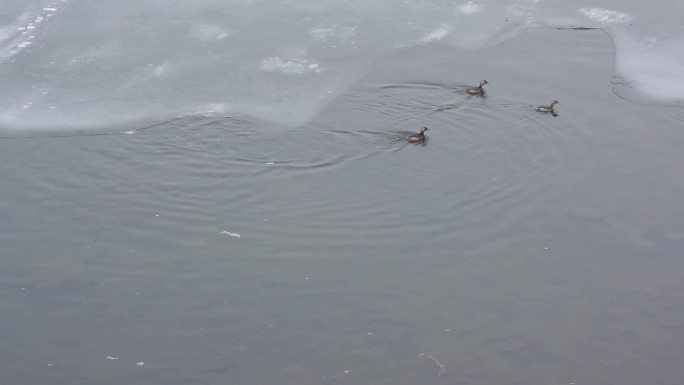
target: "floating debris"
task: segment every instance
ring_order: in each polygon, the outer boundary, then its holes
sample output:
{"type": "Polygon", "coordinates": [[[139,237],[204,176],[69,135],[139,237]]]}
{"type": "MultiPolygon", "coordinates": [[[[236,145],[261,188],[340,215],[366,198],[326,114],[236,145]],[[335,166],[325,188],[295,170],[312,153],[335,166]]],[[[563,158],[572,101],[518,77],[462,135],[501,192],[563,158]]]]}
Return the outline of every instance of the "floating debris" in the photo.
{"type": "Polygon", "coordinates": [[[228,236],[240,238],[241,236],[240,234],[236,233],[234,233],[226,231],[222,231],[220,234],[224,235],[228,235],[228,236]]]}
{"type": "Polygon", "coordinates": [[[106,359],[109,360],[119,360],[119,357],[117,357],[107,356],[106,359]]]}
{"type": "Polygon", "coordinates": [[[136,363],[136,365],[142,367],[144,364],[145,363],[141,361],[141,362],[136,363]]]}

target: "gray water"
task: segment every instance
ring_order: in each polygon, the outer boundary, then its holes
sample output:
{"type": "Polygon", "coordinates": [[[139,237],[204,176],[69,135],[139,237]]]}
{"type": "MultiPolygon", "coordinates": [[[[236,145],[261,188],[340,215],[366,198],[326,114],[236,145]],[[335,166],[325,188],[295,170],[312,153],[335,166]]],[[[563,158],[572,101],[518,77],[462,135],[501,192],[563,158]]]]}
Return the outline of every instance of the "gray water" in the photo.
{"type": "Polygon", "coordinates": [[[622,98],[614,86],[614,45],[604,31],[541,28],[485,50],[465,51],[437,43],[408,49],[388,57],[304,125],[289,128],[238,116],[186,116],[150,125],[113,126],[106,130],[11,132],[0,141],[0,244],[2,248],[0,279],[0,383],[5,384],[559,384],[681,385],[684,381],[681,358],[684,354],[684,245],[683,110],[676,107],[640,104],[622,98]],[[401,137],[428,125],[428,142],[410,146],[401,137]],[[486,98],[465,96],[462,88],[487,78],[486,98]],[[535,113],[534,106],[559,99],[558,116],[535,113]]]}

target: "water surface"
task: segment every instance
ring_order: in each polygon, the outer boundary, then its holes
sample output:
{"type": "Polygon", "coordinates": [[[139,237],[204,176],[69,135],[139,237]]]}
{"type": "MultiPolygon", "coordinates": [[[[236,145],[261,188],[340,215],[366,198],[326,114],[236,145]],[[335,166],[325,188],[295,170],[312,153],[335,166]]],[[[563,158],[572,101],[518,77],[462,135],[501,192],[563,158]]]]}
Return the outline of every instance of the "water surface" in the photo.
{"type": "Polygon", "coordinates": [[[463,51],[441,43],[409,48],[387,58],[309,122],[291,129],[242,117],[188,116],[150,126],[132,125],[71,132],[12,132],[1,140],[0,231],[3,268],[0,272],[0,337],[0,375],[6,384],[246,384],[646,384],[683,384],[680,360],[684,347],[683,183],[681,176],[684,113],[680,108],[636,104],[621,98],[612,85],[615,52],[610,37],[601,30],[547,29],[534,30],[483,51],[463,51]],[[430,126],[425,145],[407,145],[401,136],[430,126]],[[486,97],[468,97],[462,89],[487,78],[486,97]],[[559,99],[558,116],[535,113],[534,106],[559,99]]]}

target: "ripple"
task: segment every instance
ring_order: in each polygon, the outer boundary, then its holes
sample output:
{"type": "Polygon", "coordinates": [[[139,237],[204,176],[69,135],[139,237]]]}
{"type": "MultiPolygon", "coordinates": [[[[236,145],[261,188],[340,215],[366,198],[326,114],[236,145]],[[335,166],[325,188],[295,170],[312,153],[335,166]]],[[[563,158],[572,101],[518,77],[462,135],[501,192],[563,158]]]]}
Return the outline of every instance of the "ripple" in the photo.
{"type": "MultiPolygon", "coordinates": [[[[371,237],[384,237],[386,232],[414,233],[423,227],[431,229],[430,239],[434,242],[452,243],[454,234],[464,231],[474,237],[469,241],[491,239],[508,232],[519,223],[535,216],[534,203],[544,192],[547,187],[543,180],[568,162],[570,149],[563,128],[563,118],[535,112],[536,105],[498,98],[496,104],[486,98],[470,97],[462,92],[464,85],[427,82],[406,82],[356,90],[338,103],[349,121],[367,121],[372,129],[367,135],[382,134],[400,141],[407,131],[416,131],[424,125],[430,128],[425,146],[403,146],[395,149],[412,155],[402,156],[379,152],[372,162],[384,165],[381,169],[366,170],[374,184],[387,187],[363,192],[365,198],[373,202],[383,201],[387,207],[396,208],[416,200],[415,192],[430,197],[429,209],[419,204],[404,207],[399,211],[382,211],[377,207],[363,207],[361,203],[345,205],[345,211],[365,216],[371,211],[372,224],[361,230],[371,237]],[[404,188],[407,177],[416,188],[404,188]]],[[[317,231],[322,232],[325,227],[318,227],[317,231]]]]}
{"type": "Polygon", "coordinates": [[[456,140],[439,142],[441,146],[453,146],[446,149],[454,156],[459,155],[455,163],[447,164],[442,162],[420,172],[446,176],[463,175],[490,178],[508,176],[519,177],[526,173],[539,173],[551,170],[563,163],[562,144],[563,137],[550,115],[537,113],[534,106],[513,101],[506,103],[487,103],[483,98],[474,98],[460,94],[461,86],[412,83],[382,86],[376,95],[371,96],[360,106],[350,108],[385,117],[390,121],[403,122],[416,120],[416,129],[425,124],[432,130],[428,132],[430,137],[445,135],[458,135],[456,140]]]}
{"type": "MultiPolygon", "coordinates": [[[[227,239],[220,231],[241,234],[240,240],[225,246],[242,250],[256,256],[299,258],[342,258],[351,255],[406,255],[406,247],[423,256],[431,249],[447,254],[456,245],[487,253],[501,250],[519,225],[533,219],[540,209],[537,203],[547,192],[552,175],[569,161],[575,138],[566,133],[566,126],[576,127],[575,114],[566,113],[561,104],[559,117],[537,113],[529,100],[522,100],[519,89],[536,94],[525,82],[506,87],[506,81],[491,79],[491,97],[472,97],[463,93],[464,81],[444,82],[453,73],[452,52],[437,46],[415,51],[414,62],[398,60],[402,64],[385,78],[378,74],[358,84],[327,107],[312,122],[284,132],[264,124],[245,120],[204,116],[187,116],[132,131],[137,134],[78,138],[79,145],[87,164],[69,164],[77,174],[62,181],[44,180],[44,195],[52,184],[60,183],[64,197],[77,190],[85,179],[92,196],[109,197],[98,204],[90,202],[87,210],[74,210],[84,216],[95,207],[104,210],[102,223],[115,222],[138,239],[151,239],[161,242],[171,234],[190,232],[182,241],[188,246],[223,245],[227,239]],[[426,143],[411,146],[403,139],[406,132],[417,132],[423,125],[430,128],[426,143]],[[417,60],[444,63],[443,68],[418,71],[428,67],[417,60]]],[[[461,77],[473,81],[480,77],[474,69],[461,77]]],[[[473,65],[479,70],[481,59],[473,58],[473,65]]],[[[496,74],[502,70],[480,71],[496,74]]]]}

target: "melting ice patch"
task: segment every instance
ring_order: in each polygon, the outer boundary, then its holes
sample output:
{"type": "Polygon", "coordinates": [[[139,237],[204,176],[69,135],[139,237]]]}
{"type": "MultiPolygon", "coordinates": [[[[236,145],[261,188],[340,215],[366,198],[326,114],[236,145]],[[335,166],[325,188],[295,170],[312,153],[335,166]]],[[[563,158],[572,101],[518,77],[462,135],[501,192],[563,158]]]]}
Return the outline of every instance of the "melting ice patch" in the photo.
{"type": "MultiPolygon", "coordinates": [[[[161,65],[157,66],[152,69],[152,73],[153,75],[158,77],[163,75],[167,73],[169,67],[167,62],[166,62],[161,65]]],[[[154,67],[151,63],[147,66],[154,67]]]]}
{"type": "Polygon", "coordinates": [[[285,60],[279,57],[275,56],[263,60],[261,64],[262,69],[269,72],[278,72],[286,74],[301,74],[307,72],[321,72],[319,65],[314,63],[309,63],[308,60],[300,58],[294,58],[289,60],[285,60]]]}
{"type": "Polygon", "coordinates": [[[309,32],[312,37],[316,40],[326,40],[331,37],[335,35],[333,28],[324,28],[319,27],[315,28],[311,28],[309,32]]]}
{"type": "Polygon", "coordinates": [[[224,39],[230,36],[230,33],[221,27],[219,26],[207,24],[203,24],[196,27],[189,35],[190,37],[204,42],[215,41],[219,41],[224,39]]]}
{"type": "Polygon", "coordinates": [[[478,13],[482,10],[482,6],[476,4],[472,1],[468,1],[466,4],[459,5],[457,8],[459,12],[463,14],[470,15],[478,13]]]}
{"type": "Polygon", "coordinates": [[[351,39],[356,36],[357,26],[341,26],[335,25],[328,27],[314,27],[309,30],[310,35],[317,41],[326,41],[330,39],[337,39],[341,41],[347,41],[351,39]]]}
{"type": "Polygon", "coordinates": [[[214,117],[218,114],[226,113],[228,109],[226,104],[222,103],[209,103],[199,107],[199,110],[193,113],[185,115],[178,116],[178,117],[191,116],[214,117]]]}
{"type": "Polygon", "coordinates": [[[616,43],[616,67],[619,73],[624,74],[635,85],[637,90],[651,97],[668,100],[675,100],[684,98],[684,47],[676,41],[661,41],[651,38],[646,39],[637,37],[624,32],[618,32],[614,35],[616,43]]]}
{"type": "Polygon", "coordinates": [[[37,33],[39,25],[45,22],[58,9],[50,7],[41,9],[44,13],[35,16],[31,18],[28,14],[24,14],[18,17],[15,21],[21,25],[13,27],[0,29],[0,60],[17,54],[28,47],[32,44],[31,40],[36,36],[31,34],[37,33]]]}
{"type": "Polygon", "coordinates": [[[603,23],[619,23],[628,22],[632,20],[631,16],[621,12],[608,9],[600,8],[581,8],[580,12],[589,18],[595,21],[603,23]]]}
{"type": "Polygon", "coordinates": [[[450,33],[450,29],[447,25],[443,25],[428,33],[428,34],[419,40],[422,42],[427,42],[438,41],[444,39],[450,33]]]}

